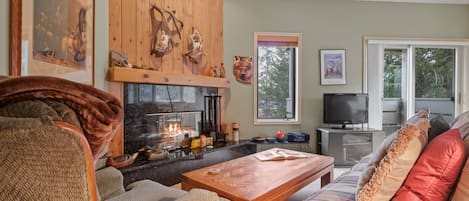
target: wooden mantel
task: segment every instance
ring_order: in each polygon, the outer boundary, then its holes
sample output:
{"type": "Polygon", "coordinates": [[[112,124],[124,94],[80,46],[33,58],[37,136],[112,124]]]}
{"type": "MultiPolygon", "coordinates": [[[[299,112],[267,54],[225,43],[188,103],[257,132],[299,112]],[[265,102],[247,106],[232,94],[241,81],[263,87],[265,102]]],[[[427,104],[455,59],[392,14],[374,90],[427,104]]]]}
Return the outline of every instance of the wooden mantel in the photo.
{"type": "Polygon", "coordinates": [[[158,71],[138,69],[119,67],[110,67],[108,71],[109,81],[118,82],[141,83],[173,85],[194,86],[208,87],[223,88],[229,88],[229,81],[225,78],[221,78],[205,76],[197,75],[190,75],[171,73],[165,73],[158,71]]]}

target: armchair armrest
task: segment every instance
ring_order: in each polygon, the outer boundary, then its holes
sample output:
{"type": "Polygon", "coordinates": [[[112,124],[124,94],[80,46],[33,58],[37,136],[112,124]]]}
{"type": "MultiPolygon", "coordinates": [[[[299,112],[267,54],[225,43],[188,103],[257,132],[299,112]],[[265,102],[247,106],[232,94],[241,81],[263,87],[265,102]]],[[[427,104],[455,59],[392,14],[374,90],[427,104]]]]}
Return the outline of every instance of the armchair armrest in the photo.
{"type": "Polygon", "coordinates": [[[118,195],[125,192],[123,185],[123,176],[121,172],[115,168],[110,166],[96,171],[96,181],[99,194],[102,200],[105,200],[118,195]]]}

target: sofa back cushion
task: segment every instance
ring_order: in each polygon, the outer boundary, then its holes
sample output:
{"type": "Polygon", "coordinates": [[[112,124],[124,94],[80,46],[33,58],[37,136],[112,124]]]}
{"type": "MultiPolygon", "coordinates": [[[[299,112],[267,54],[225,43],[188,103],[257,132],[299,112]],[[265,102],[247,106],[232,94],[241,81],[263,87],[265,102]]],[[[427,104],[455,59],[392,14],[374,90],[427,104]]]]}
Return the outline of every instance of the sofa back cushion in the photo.
{"type": "Polygon", "coordinates": [[[0,200],[95,200],[94,170],[91,162],[91,152],[82,134],[78,135],[56,126],[43,125],[32,128],[9,128],[0,130],[0,147],[2,147],[2,151],[0,151],[0,171],[2,174],[0,177],[0,186],[3,188],[0,191],[0,200]]]}
{"type": "MultiPolygon", "coordinates": [[[[454,193],[453,196],[452,200],[455,201],[461,201],[466,200],[469,196],[469,159],[466,159],[466,162],[461,174],[454,193]]],[[[458,128],[461,134],[461,138],[462,138],[465,144],[466,148],[466,151],[469,155],[469,111],[459,115],[451,124],[452,128],[458,128]]]]}
{"type": "MultiPolygon", "coordinates": [[[[370,167],[374,170],[370,177],[369,181],[365,183],[361,181],[360,180],[359,185],[364,184],[362,189],[357,190],[357,200],[361,201],[376,200],[390,200],[395,193],[401,186],[410,170],[419,156],[426,143],[426,131],[422,132],[416,125],[407,125],[396,134],[397,138],[391,141],[386,141],[390,143],[386,153],[382,159],[378,161],[371,161],[371,164],[376,164],[376,168],[370,167]]],[[[369,172],[369,169],[363,173],[369,172]]],[[[359,178],[362,180],[364,177],[359,178]]]]}
{"type": "Polygon", "coordinates": [[[452,200],[455,201],[463,201],[468,199],[469,197],[469,159],[466,159],[465,166],[464,166],[455,190],[452,200]]]}
{"type": "Polygon", "coordinates": [[[363,167],[363,171],[358,183],[356,200],[390,200],[395,193],[403,183],[408,173],[420,154],[427,142],[427,134],[429,126],[428,115],[428,110],[423,110],[407,121],[407,125],[389,136],[385,138],[384,142],[380,146],[373,154],[368,163],[368,167],[363,167]]]}
{"type": "Polygon", "coordinates": [[[430,124],[431,126],[428,132],[428,142],[431,142],[431,140],[450,129],[450,126],[446,120],[441,115],[437,115],[430,120],[430,124]]]}
{"type": "Polygon", "coordinates": [[[434,140],[430,142],[421,155],[407,177],[403,185],[392,199],[405,201],[410,200],[447,200],[458,178],[461,168],[466,157],[465,147],[458,129],[452,129],[435,138],[434,140]]]}
{"type": "MultiPolygon", "coordinates": [[[[357,198],[363,188],[375,174],[375,171],[379,165],[382,159],[387,155],[390,148],[393,143],[395,144],[398,138],[404,138],[409,135],[399,135],[400,131],[399,130],[386,137],[376,151],[371,154],[371,156],[366,165],[360,165],[360,169],[363,170],[357,185],[357,198]]],[[[416,114],[412,117],[407,120],[406,124],[416,125],[420,122],[422,125],[416,127],[422,129],[426,132],[428,132],[428,116],[429,112],[428,109],[423,109],[416,114]],[[419,121],[424,120],[426,121],[419,121]]],[[[425,133],[425,136],[420,139],[425,140],[422,144],[422,148],[426,143],[427,133],[425,133]]]]}

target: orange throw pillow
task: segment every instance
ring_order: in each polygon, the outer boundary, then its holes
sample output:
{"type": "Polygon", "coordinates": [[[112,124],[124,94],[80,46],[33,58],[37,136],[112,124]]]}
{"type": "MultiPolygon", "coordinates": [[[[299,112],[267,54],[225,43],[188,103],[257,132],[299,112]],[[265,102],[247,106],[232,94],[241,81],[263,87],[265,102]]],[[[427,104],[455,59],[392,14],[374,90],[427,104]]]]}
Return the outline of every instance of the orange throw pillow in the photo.
{"type": "Polygon", "coordinates": [[[411,201],[416,200],[447,200],[449,197],[457,180],[466,157],[465,144],[461,139],[461,135],[458,129],[452,129],[438,136],[429,143],[409,173],[403,185],[395,195],[393,200],[411,201]]]}

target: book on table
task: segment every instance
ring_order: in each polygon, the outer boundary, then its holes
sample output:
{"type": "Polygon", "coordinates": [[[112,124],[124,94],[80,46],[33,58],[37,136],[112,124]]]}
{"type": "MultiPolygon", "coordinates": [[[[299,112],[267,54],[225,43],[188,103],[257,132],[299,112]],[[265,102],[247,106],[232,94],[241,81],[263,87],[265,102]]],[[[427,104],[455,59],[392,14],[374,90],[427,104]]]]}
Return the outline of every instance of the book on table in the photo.
{"type": "Polygon", "coordinates": [[[307,155],[300,152],[286,150],[274,149],[272,150],[270,150],[262,152],[255,154],[255,156],[258,160],[265,161],[285,160],[289,160],[303,158],[307,158],[307,155]]]}

